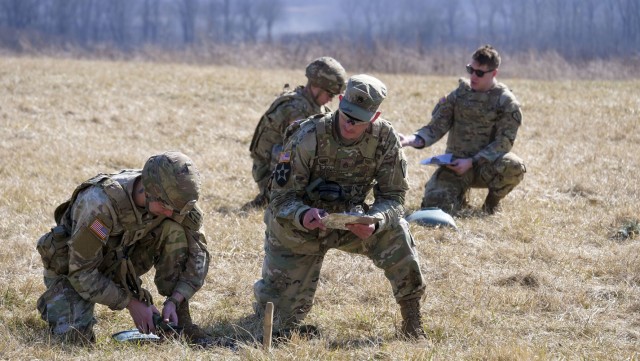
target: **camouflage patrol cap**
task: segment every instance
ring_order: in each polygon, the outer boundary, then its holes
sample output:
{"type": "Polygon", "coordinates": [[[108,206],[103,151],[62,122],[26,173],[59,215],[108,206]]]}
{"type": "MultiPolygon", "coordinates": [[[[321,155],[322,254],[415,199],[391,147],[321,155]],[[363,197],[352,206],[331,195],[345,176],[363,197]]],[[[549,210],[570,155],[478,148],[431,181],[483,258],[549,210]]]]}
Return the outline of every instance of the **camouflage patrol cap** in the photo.
{"type": "Polygon", "coordinates": [[[325,90],[335,95],[343,92],[345,87],[346,71],[338,61],[331,57],[321,57],[316,59],[307,65],[305,74],[308,79],[310,84],[325,90]]]}
{"type": "Polygon", "coordinates": [[[372,76],[365,74],[353,75],[348,81],[345,93],[339,105],[339,109],[350,117],[363,121],[370,121],[377,111],[379,106],[385,98],[387,94],[386,86],[378,79],[372,76]]]}
{"type": "Polygon", "coordinates": [[[201,184],[200,175],[192,160],[181,152],[173,151],[169,151],[164,153],[152,156],[146,161],[142,171],[142,180],[145,191],[152,200],[159,200],[174,209],[174,213],[183,216],[192,209],[199,197],[200,186],[201,184]]]}

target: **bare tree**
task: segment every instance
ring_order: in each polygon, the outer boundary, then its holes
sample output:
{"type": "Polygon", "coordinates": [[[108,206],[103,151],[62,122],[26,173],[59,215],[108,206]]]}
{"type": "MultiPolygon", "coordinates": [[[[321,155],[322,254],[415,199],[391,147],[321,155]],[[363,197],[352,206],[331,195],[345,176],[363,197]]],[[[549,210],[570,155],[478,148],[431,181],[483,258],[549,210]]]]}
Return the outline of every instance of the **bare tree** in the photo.
{"type": "Polygon", "coordinates": [[[240,28],[245,42],[256,43],[258,36],[263,20],[259,13],[259,9],[254,1],[250,0],[238,0],[236,4],[240,18],[240,28]]]}
{"type": "Polygon", "coordinates": [[[16,29],[26,29],[37,23],[37,0],[1,0],[0,4],[0,8],[6,15],[7,26],[16,29]]]}
{"type": "Polygon", "coordinates": [[[183,35],[183,44],[192,44],[195,40],[196,16],[198,8],[198,4],[197,0],[179,0],[177,3],[179,16],[180,18],[180,23],[183,35]]]}
{"type": "Polygon", "coordinates": [[[127,0],[109,0],[111,1],[105,2],[106,10],[107,27],[112,41],[121,48],[125,48],[128,44],[129,16],[128,18],[127,0]]]}
{"type": "Polygon", "coordinates": [[[158,31],[160,15],[160,2],[153,0],[143,0],[141,18],[142,16],[142,34],[143,42],[147,42],[156,43],[158,39],[158,31]]]}
{"type": "Polygon", "coordinates": [[[282,0],[261,0],[258,5],[258,12],[264,21],[266,29],[267,34],[267,43],[272,43],[272,30],[274,23],[283,18],[284,16],[284,8],[282,0]]]}

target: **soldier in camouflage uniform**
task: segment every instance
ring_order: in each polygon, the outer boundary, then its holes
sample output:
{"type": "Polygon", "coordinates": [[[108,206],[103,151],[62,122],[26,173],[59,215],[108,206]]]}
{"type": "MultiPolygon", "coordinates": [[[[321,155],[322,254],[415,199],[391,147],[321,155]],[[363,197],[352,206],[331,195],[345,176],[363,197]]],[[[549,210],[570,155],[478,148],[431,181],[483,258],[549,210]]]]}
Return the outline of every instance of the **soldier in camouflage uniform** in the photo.
{"type": "Polygon", "coordinates": [[[336,95],[343,93],[346,80],[346,72],[339,62],[330,57],[321,57],[308,64],[305,74],[308,80],[306,86],[299,86],[291,91],[286,84],[285,89],[271,105],[261,118],[255,130],[250,147],[251,156],[253,160],[252,175],[259,188],[259,194],[250,202],[244,205],[244,209],[252,207],[264,207],[268,201],[268,182],[277,161],[277,157],[282,149],[283,138],[285,130],[293,121],[307,118],[311,115],[332,112],[325,104],[329,103],[336,95]]]}
{"type": "Polygon", "coordinates": [[[520,105],[513,94],[506,86],[495,79],[500,63],[500,57],[497,51],[488,44],[474,51],[471,63],[465,67],[470,76],[469,80],[460,79],[458,88],[440,100],[433,111],[430,123],[417,131],[414,135],[408,136],[400,135],[402,145],[422,148],[430,146],[440,139],[448,132],[446,153],[452,153],[455,160],[452,165],[440,166],[426,184],[421,208],[436,207],[455,215],[467,202],[467,193],[471,187],[488,188],[488,194],[483,205],[483,210],[490,214],[496,213],[500,201],[518,185],[523,178],[526,170],[523,160],[510,151],[513,146],[518,129],[522,122],[522,115],[520,105]]]}
{"type": "Polygon", "coordinates": [[[380,80],[368,75],[356,75],[349,79],[344,97],[340,96],[339,111],[318,115],[293,123],[287,130],[288,138],[273,174],[270,204],[265,212],[267,230],[264,248],[266,253],[262,269],[262,278],[255,283],[256,310],[259,314],[268,302],[273,302],[276,310],[276,334],[285,335],[291,330],[308,331],[310,326],[301,327],[300,323],[311,309],[324,255],[332,248],[367,256],[383,271],[391,284],[394,297],[400,305],[403,318],[402,334],[412,338],[424,336],[420,314],[420,299],[426,290],[413,238],[403,217],[405,192],[409,189],[406,177],[406,163],[397,134],[388,121],[379,118],[378,107],[386,96],[386,87],[380,80]],[[321,219],[332,212],[347,212],[360,207],[369,215],[379,217],[380,221],[374,224],[349,224],[347,230],[326,228],[321,219]],[[365,203],[366,196],[373,191],[373,204],[365,203]]]}
{"type": "Polygon", "coordinates": [[[205,236],[202,230],[202,212],[196,205],[200,188],[200,176],[193,162],[184,154],[177,152],[167,152],[149,158],[142,170],[126,170],[113,174],[100,174],[82,183],[73,193],[71,198],[57,207],[54,214],[57,226],[40,238],[37,244],[44,266],[44,282],[47,289],[37,302],[37,308],[53,334],[68,342],[95,343],[94,324],[94,306],[97,302],[115,310],[127,308],[137,328],[144,333],[155,332],[154,314],[161,315],[154,305],[150,293],[142,287],[140,276],[154,267],[156,271],[154,280],[160,294],[167,297],[163,305],[162,320],[175,323],[184,328],[183,334],[189,341],[199,345],[207,345],[211,340],[200,328],[192,323],[189,308],[189,300],[202,286],[208,271],[209,259],[205,236]]]}

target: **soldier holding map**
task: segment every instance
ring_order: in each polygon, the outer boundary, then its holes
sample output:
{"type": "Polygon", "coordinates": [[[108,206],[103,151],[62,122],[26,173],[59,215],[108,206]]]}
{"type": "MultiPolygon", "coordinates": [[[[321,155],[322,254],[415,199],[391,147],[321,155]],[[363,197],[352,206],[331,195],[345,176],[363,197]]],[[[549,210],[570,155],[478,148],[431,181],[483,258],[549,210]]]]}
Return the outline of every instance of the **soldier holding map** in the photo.
{"type": "Polygon", "coordinates": [[[309,326],[303,327],[300,323],[311,310],[323,259],[328,250],[333,248],[366,256],[384,272],[392,287],[393,294],[400,307],[403,319],[401,329],[403,336],[411,338],[424,337],[420,312],[420,299],[426,290],[413,238],[404,219],[404,199],[408,186],[406,178],[406,163],[397,134],[389,122],[381,118],[378,109],[387,93],[386,86],[377,78],[362,74],[349,78],[345,95],[340,97],[339,110],[332,113],[317,115],[291,125],[287,131],[290,135],[279,157],[273,176],[270,203],[264,216],[267,226],[262,278],[254,284],[257,312],[263,311],[267,302],[274,302],[276,314],[276,328],[281,335],[287,335],[288,331],[309,331],[309,326]],[[334,214],[345,212],[359,213],[370,222],[344,225],[343,229],[327,228],[322,219],[334,214]],[[373,203],[364,202],[369,192],[373,193],[373,203]]]}

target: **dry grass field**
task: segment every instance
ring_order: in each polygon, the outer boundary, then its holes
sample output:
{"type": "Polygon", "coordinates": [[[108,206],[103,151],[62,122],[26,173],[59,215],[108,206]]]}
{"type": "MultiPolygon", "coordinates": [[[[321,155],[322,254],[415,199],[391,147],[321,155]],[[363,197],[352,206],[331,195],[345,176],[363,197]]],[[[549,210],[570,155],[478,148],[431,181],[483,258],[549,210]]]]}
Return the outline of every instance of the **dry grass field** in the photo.
{"type": "MultiPolygon", "coordinates": [[[[307,360],[315,359],[352,360],[529,360],[533,359],[636,360],[640,358],[640,215],[639,156],[640,81],[539,81],[503,78],[523,104],[524,120],[514,150],[528,164],[525,180],[504,200],[502,213],[488,217],[473,209],[456,220],[460,231],[412,226],[428,287],[422,308],[428,340],[419,344],[401,341],[395,337],[401,318],[384,275],[365,258],[332,251],[327,255],[314,307],[307,321],[320,327],[322,337],[308,341],[298,339],[265,352],[253,340],[261,326],[252,317],[252,283],[261,275],[263,226],[261,211],[240,212],[241,205],[255,196],[248,147],[257,120],[284,83],[304,83],[303,70],[263,70],[134,62],[111,62],[0,57],[0,265],[0,359],[174,360],[178,359],[307,360]],[[153,345],[117,344],[109,335],[133,326],[127,312],[114,312],[103,306],[96,306],[98,343],[91,350],[52,343],[34,305],[43,289],[40,258],[35,249],[36,239],[53,225],[53,210],[80,182],[98,173],[141,167],[148,156],[169,149],[184,151],[196,162],[204,178],[202,204],[212,261],[205,287],[193,299],[194,320],[215,335],[239,339],[238,350],[222,348],[195,350],[176,342],[153,345]]],[[[437,100],[456,86],[457,78],[375,74],[387,84],[390,93],[381,110],[400,132],[411,133],[427,121],[437,100]]],[[[406,204],[409,213],[419,207],[423,184],[434,169],[419,165],[419,159],[444,151],[443,141],[426,150],[408,149],[411,188],[406,204]]],[[[485,193],[481,189],[472,191],[472,203],[479,208],[485,193]]],[[[151,276],[145,275],[145,283],[153,290],[151,276]]]]}

